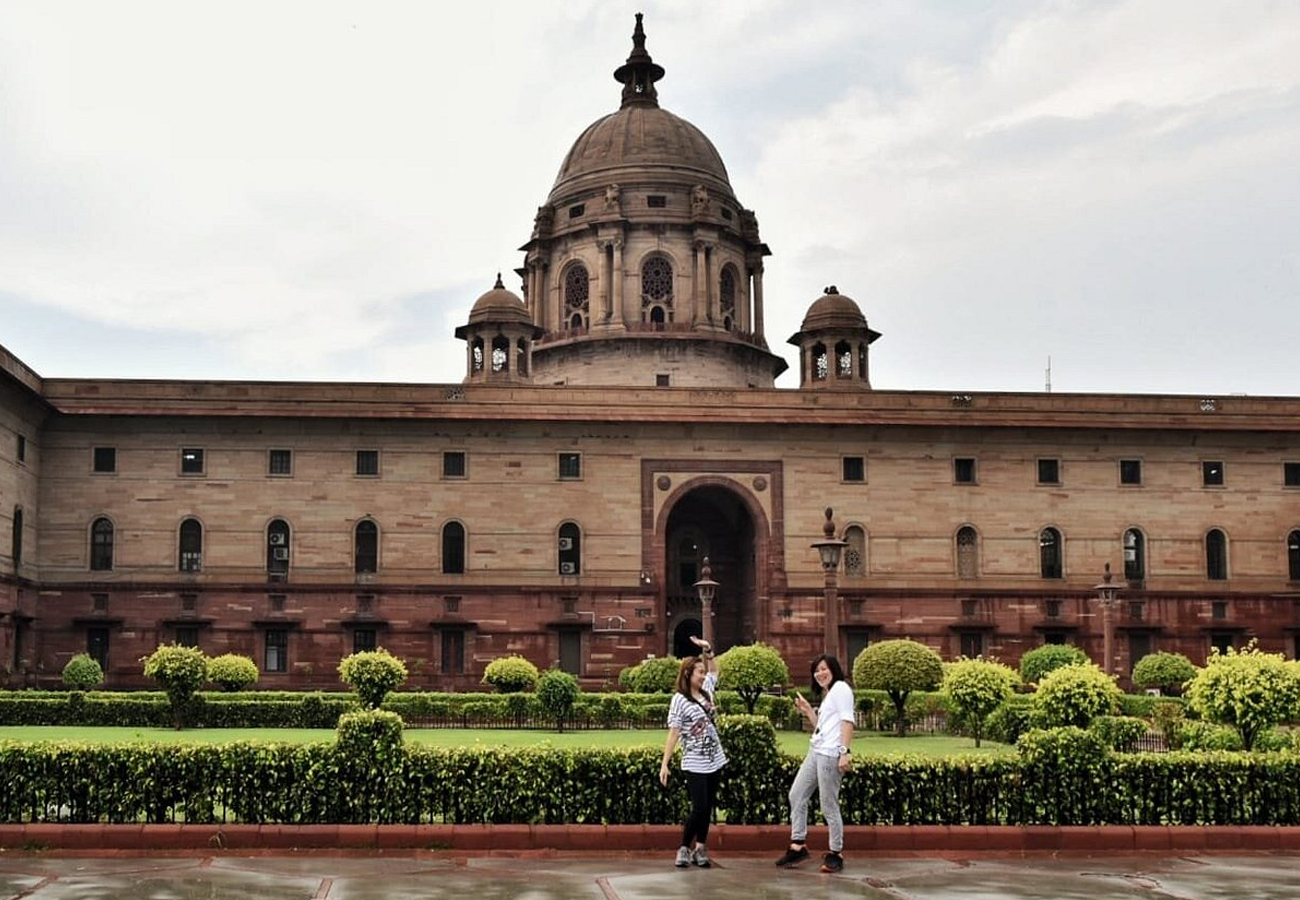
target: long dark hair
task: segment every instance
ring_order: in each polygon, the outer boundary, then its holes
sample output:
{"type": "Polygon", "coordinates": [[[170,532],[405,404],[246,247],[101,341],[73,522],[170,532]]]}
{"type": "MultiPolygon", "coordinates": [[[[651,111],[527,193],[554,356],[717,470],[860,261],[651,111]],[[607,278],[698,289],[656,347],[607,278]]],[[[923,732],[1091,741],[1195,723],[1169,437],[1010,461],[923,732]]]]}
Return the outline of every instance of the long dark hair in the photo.
{"type": "Polygon", "coordinates": [[[821,662],[825,662],[832,675],[831,687],[838,681],[847,681],[843,669],[836,656],[826,654],[821,654],[811,661],[810,672],[812,687],[812,691],[814,698],[820,697],[823,690],[813,674],[821,662]]]}
{"type": "MultiPolygon", "coordinates": [[[[682,660],[676,680],[675,685],[676,692],[681,694],[690,701],[695,702],[695,699],[691,691],[690,682],[694,667],[698,664],[705,665],[706,675],[708,668],[706,659],[701,656],[688,656],[682,660]]],[[[711,701],[711,697],[706,690],[705,694],[711,701]]]]}

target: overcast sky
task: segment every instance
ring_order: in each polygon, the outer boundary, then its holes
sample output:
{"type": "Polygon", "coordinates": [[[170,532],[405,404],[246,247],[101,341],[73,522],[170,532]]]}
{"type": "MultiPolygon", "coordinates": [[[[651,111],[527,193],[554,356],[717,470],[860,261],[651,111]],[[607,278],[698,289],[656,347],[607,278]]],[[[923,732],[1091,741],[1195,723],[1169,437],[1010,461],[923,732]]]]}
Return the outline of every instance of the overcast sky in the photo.
{"type": "Polygon", "coordinates": [[[658,86],[661,105],[702,128],[720,150],[740,202],[756,211],[770,256],[765,281],[768,345],[793,360],[787,340],[825,284],[855,298],[882,339],[872,346],[872,384],[879,389],[1043,391],[1049,355],[1053,391],[1300,395],[1300,2],[989,2],[714,0],[473,2],[81,2],[0,0],[0,343],[46,377],[458,382],[464,374],[463,345],[451,333],[501,270],[516,293],[522,246],[568,147],[589,123],[618,107],[620,89],[610,75],[629,53],[634,11],[644,10],[649,51],[668,73],[658,86]]]}

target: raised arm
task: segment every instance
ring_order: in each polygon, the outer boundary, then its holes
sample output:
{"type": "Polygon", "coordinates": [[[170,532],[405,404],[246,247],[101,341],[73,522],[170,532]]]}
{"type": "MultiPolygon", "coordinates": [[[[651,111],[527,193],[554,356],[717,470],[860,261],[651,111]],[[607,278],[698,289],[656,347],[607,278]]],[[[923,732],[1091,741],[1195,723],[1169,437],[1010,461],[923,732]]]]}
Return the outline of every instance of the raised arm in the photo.
{"type": "Polygon", "coordinates": [[[718,674],[718,669],[712,645],[708,642],[703,640],[692,635],[689,639],[701,650],[701,655],[706,663],[706,671],[716,677],[718,674]]]}

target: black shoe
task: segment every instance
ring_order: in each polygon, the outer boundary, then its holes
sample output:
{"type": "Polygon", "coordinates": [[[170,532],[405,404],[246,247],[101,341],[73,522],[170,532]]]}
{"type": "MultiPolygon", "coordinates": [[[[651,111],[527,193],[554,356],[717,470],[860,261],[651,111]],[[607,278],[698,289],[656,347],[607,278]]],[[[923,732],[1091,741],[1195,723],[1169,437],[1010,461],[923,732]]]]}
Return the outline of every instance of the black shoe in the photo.
{"type": "Polygon", "coordinates": [[[779,867],[788,867],[803,861],[809,858],[810,854],[805,845],[796,849],[788,848],[780,858],[774,863],[779,867]]]}
{"type": "Polygon", "coordinates": [[[837,852],[829,852],[824,856],[824,860],[820,870],[823,873],[837,873],[843,871],[844,862],[841,854],[837,852]]]}

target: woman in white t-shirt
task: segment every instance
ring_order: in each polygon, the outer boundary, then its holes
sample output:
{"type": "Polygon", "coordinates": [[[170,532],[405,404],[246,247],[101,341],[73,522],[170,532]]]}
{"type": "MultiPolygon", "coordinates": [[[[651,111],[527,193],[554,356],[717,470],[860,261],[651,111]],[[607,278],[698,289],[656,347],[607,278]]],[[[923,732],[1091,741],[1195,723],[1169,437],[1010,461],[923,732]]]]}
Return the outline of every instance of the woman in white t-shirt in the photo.
{"type": "Polygon", "coordinates": [[[669,781],[669,761],[679,741],[682,745],[682,768],[685,774],[691,802],[691,811],[683,827],[681,843],[674,864],[682,869],[693,864],[706,868],[710,866],[706,843],[723,767],[727,762],[716,727],[713,695],[716,688],[718,670],[710,643],[692,636],[691,640],[701,649],[701,655],[684,658],[680,667],[667,721],[669,730],[659,776],[664,787],[669,781]]]}
{"type": "Polygon", "coordinates": [[[808,806],[814,791],[818,792],[820,809],[829,829],[829,848],[820,871],[833,874],[842,870],[843,824],[839,804],[839,794],[842,778],[850,767],[850,746],[854,724],[854,696],[839,662],[834,656],[823,654],[811,663],[814,698],[826,694],[818,708],[814,708],[802,694],[796,696],[795,705],[813,727],[809,750],[789,791],[791,815],[791,844],[776,864],[786,868],[810,857],[806,844],[808,806]]]}

